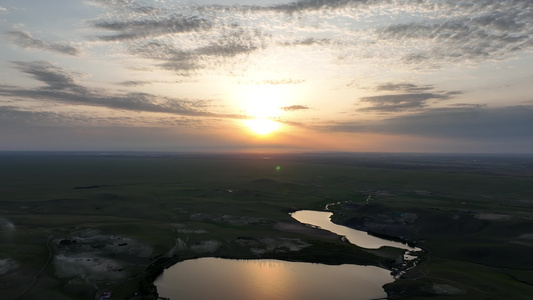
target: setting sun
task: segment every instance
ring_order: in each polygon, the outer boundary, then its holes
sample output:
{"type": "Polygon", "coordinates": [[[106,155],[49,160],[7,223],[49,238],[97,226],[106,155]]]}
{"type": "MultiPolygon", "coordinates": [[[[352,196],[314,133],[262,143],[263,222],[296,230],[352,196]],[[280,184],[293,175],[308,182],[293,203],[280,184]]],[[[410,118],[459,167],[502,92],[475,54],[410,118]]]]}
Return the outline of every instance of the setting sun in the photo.
{"type": "Polygon", "coordinates": [[[272,120],[268,119],[258,118],[260,119],[255,119],[245,120],[244,122],[247,127],[253,132],[259,135],[265,135],[270,133],[280,128],[281,124],[272,120]]]}

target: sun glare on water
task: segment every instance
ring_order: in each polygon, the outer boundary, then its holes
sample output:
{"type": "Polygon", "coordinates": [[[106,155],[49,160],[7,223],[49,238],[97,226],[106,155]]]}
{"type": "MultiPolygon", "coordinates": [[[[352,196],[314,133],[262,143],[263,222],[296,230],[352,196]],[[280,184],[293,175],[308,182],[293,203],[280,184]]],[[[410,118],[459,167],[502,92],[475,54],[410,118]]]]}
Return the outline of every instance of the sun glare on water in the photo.
{"type": "Polygon", "coordinates": [[[280,128],[281,124],[272,120],[263,118],[258,118],[256,119],[244,120],[245,125],[253,132],[259,135],[266,135],[280,128]]]}

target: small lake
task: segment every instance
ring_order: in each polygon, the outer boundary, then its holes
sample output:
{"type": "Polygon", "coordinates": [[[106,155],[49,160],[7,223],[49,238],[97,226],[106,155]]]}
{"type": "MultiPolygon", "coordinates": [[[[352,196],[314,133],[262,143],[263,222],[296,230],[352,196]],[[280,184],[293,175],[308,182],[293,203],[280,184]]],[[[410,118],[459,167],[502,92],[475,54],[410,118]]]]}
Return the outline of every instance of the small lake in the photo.
{"type": "Polygon", "coordinates": [[[329,299],[346,300],[364,300],[380,298],[385,298],[386,294],[382,288],[384,284],[394,281],[388,270],[370,266],[346,265],[334,266],[319,264],[281,261],[277,260],[235,260],[215,258],[201,258],[181,262],[164,271],[155,282],[160,297],[167,297],[172,300],[184,299],[191,300],[217,299],[222,300],[284,300],[288,299],[315,300],[329,299]]]}

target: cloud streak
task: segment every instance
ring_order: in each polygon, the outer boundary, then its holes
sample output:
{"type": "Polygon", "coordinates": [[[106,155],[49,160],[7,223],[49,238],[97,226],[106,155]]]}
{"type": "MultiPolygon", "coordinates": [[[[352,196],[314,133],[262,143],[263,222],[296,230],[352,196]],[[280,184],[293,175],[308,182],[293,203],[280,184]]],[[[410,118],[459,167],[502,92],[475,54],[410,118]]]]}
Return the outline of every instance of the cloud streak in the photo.
{"type": "Polygon", "coordinates": [[[49,51],[61,54],[73,56],[77,56],[81,53],[78,49],[65,43],[59,43],[47,42],[34,38],[28,33],[21,31],[7,31],[6,36],[7,40],[13,44],[26,49],[33,49],[49,51]]]}
{"type": "Polygon", "coordinates": [[[399,41],[419,43],[418,49],[411,49],[403,55],[403,61],[408,64],[417,63],[424,63],[429,61],[452,62],[470,61],[474,62],[505,57],[514,52],[530,49],[533,44],[533,30],[530,25],[530,21],[533,17],[533,10],[531,1],[498,1],[487,0],[483,1],[445,1],[441,4],[428,2],[421,6],[429,5],[442,13],[437,18],[390,25],[378,31],[379,38],[384,41],[399,41]],[[445,12],[449,12],[449,16],[445,16],[445,12]]]}
{"type": "Polygon", "coordinates": [[[192,32],[206,31],[210,29],[212,26],[211,22],[205,19],[194,16],[187,16],[174,14],[164,18],[150,19],[132,20],[120,21],[116,20],[106,21],[97,21],[93,23],[93,27],[97,29],[102,29],[113,32],[117,32],[113,35],[101,35],[97,37],[104,41],[119,41],[140,39],[148,37],[154,38],[161,35],[176,34],[180,34],[192,32]]]}
{"type": "Polygon", "coordinates": [[[241,119],[245,116],[238,115],[218,114],[205,111],[207,105],[206,101],[198,100],[190,100],[156,96],[148,93],[138,93],[115,94],[102,90],[87,88],[77,83],[77,78],[81,77],[78,73],[73,73],[44,61],[37,61],[35,62],[15,62],[15,67],[21,71],[30,75],[46,85],[38,88],[28,89],[23,88],[6,86],[0,87],[0,95],[11,97],[19,97],[42,101],[62,102],[71,104],[95,106],[113,109],[118,109],[142,112],[147,112],[164,113],[188,116],[208,117],[231,118],[241,119]]]}
{"type": "Polygon", "coordinates": [[[360,111],[389,112],[400,112],[414,110],[419,110],[426,107],[428,100],[447,100],[458,94],[462,93],[459,91],[445,92],[437,91],[429,92],[435,88],[427,85],[425,86],[420,86],[410,83],[385,83],[383,84],[379,84],[375,89],[376,91],[395,92],[394,94],[389,94],[363,97],[359,99],[359,103],[370,105],[360,109],[360,111]]]}
{"type": "Polygon", "coordinates": [[[406,116],[400,116],[372,122],[341,122],[323,127],[322,130],[337,132],[366,132],[397,135],[409,135],[434,138],[475,139],[517,140],[529,143],[533,142],[531,134],[533,130],[533,106],[513,106],[494,108],[488,108],[476,105],[465,105],[465,106],[429,109],[406,116]]]}
{"type": "Polygon", "coordinates": [[[309,46],[334,60],[333,52],[344,63],[356,64],[363,60],[374,60],[416,69],[437,68],[450,63],[477,62],[508,57],[513,54],[531,49],[533,45],[533,30],[529,25],[533,15],[533,9],[530,1],[461,0],[457,1],[335,0],[309,0],[269,6],[239,5],[230,6],[218,5],[181,5],[166,7],[145,6],[134,1],[92,1],[110,9],[108,13],[90,23],[93,29],[112,32],[108,35],[96,35],[99,41],[121,43],[129,54],[156,61],[158,67],[173,71],[180,76],[196,76],[198,71],[226,65],[230,67],[243,63],[236,58],[242,54],[248,54],[278,47],[291,48],[309,46]],[[390,18],[390,25],[382,26],[377,14],[390,18]]]}
{"type": "Polygon", "coordinates": [[[289,106],[281,107],[280,109],[284,111],[291,111],[308,110],[309,108],[310,107],[303,105],[293,105],[289,106]]]}

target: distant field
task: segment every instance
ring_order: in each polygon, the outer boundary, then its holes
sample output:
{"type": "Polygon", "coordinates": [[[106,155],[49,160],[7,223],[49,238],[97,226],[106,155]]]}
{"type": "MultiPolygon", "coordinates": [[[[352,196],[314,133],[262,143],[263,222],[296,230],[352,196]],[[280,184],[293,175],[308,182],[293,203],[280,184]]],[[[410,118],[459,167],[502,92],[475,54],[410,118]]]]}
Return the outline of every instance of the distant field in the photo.
{"type": "Polygon", "coordinates": [[[393,249],[367,250],[342,242],[337,236],[301,225],[287,214],[300,209],[322,209],[331,202],[335,222],[366,230],[372,233],[413,242],[426,250],[421,263],[385,289],[392,298],[422,298],[426,297],[454,299],[529,299],[533,292],[533,186],[533,156],[490,156],[371,154],[290,154],[282,155],[236,154],[214,155],[127,153],[0,153],[0,293],[4,299],[93,299],[104,291],[112,291],[117,300],[142,295],[155,298],[150,282],[161,266],[192,257],[211,256],[234,258],[272,258],[333,264],[354,263],[397,267],[395,260],[401,253],[393,249]],[[287,249],[302,246],[298,252],[287,249]]]}

